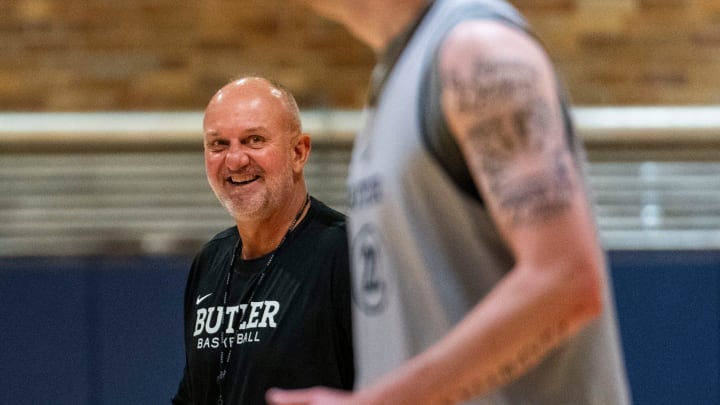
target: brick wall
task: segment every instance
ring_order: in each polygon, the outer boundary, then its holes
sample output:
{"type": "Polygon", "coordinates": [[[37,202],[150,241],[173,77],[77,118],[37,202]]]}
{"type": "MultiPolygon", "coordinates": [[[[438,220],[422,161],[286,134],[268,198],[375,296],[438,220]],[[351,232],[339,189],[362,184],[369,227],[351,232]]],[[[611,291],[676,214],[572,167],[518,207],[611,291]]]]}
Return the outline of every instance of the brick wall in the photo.
{"type": "MultiPolygon", "coordinates": [[[[374,59],[372,53],[335,24],[320,19],[290,0],[0,0],[0,111],[196,110],[202,108],[213,92],[235,74],[251,72],[276,77],[294,90],[302,107],[359,107],[364,100],[365,88],[374,59]]],[[[578,105],[686,104],[720,104],[720,0],[515,0],[542,38],[578,105]]]]}

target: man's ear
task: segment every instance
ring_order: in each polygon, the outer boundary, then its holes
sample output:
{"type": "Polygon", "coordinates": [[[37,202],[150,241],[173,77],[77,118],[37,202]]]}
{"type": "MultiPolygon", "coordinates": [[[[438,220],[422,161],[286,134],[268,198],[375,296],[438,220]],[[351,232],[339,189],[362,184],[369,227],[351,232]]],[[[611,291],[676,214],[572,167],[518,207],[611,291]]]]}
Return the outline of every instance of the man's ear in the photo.
{"type": "Polygon", "coordinates": [[[302,170],[306,163],[309,157],[312,146],[311,145],[311,137],[306,133],[302,133],[297,138],[294,145],[293,150],[293,164],[296,171],[302,170]]]}

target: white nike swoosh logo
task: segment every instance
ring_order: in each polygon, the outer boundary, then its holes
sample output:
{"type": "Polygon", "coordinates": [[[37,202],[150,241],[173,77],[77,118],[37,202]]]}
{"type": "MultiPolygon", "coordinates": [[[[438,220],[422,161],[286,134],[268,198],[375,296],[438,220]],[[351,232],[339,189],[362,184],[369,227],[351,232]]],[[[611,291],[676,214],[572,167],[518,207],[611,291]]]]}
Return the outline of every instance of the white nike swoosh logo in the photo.
{"type": "Polygon", "coordinates": [[[196,300],[196,305],[198,305],[204,300],[213,294],[214,293],[210,293],[201,297],[199,295],[198,298],[196,300]]]}

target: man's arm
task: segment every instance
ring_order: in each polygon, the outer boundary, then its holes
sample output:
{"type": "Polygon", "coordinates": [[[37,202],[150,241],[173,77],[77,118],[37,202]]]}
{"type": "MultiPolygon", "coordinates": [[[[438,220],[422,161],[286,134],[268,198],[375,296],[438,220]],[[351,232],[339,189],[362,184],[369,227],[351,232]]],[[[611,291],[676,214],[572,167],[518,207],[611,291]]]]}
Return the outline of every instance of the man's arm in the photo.
{"type": "Polygon", "coordinates": [[[190,391],[191,391],[190,386],[188,373],[187,366],[186,366],[183,372],[183,376],[179,384],[178,389],[175,395],[172,399],[172,405],[192,405],[192,403],[190,391]]]}
{"type": "MultiPolygon", "coordinates": [[[[497,389],[527,372],[552,349],[575,334],[602,311],[602,288],[604,265],[582,179],[566,138],[555,78],[551,64],[537,43],[526,34],[497,22],[468,21],[453,29],[443,44],[439,55],[444,113],[496,225],[515,258],[515,266],[471,312],[443,339],[390,374],[351,396],[343,396],[321,390],[304,391],[312,403],[328,403],[387,404],[424,404],[453,403],[497,389]]],[[[288,404],[304,402],[289,398],[288,404]]]]}

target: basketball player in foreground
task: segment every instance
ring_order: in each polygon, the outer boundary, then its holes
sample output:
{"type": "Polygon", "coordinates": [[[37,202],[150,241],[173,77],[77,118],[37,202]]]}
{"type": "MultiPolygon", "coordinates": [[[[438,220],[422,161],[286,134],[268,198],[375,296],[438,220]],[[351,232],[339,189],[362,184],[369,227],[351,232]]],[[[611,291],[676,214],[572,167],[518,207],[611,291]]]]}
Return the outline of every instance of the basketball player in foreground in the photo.
{"type": "Polygon", "coordinates": [[[357,370],[356,391],[351,393],[319,388],[296,391],[271,390],[268,394],[270,404],[376,404],[403,405],[469,403],[475,404],[620,405],[630,403],[604,254],[599,241],[582,170],[583,154],[569,118],[569,108],[547,56],[522,19],[507,2],[496,0],[305,0],[313,10],[340,23],[380,55],[370,89],[364,124],[355,141],[349,178],[350,204],[349,222],[357,370]]]}

